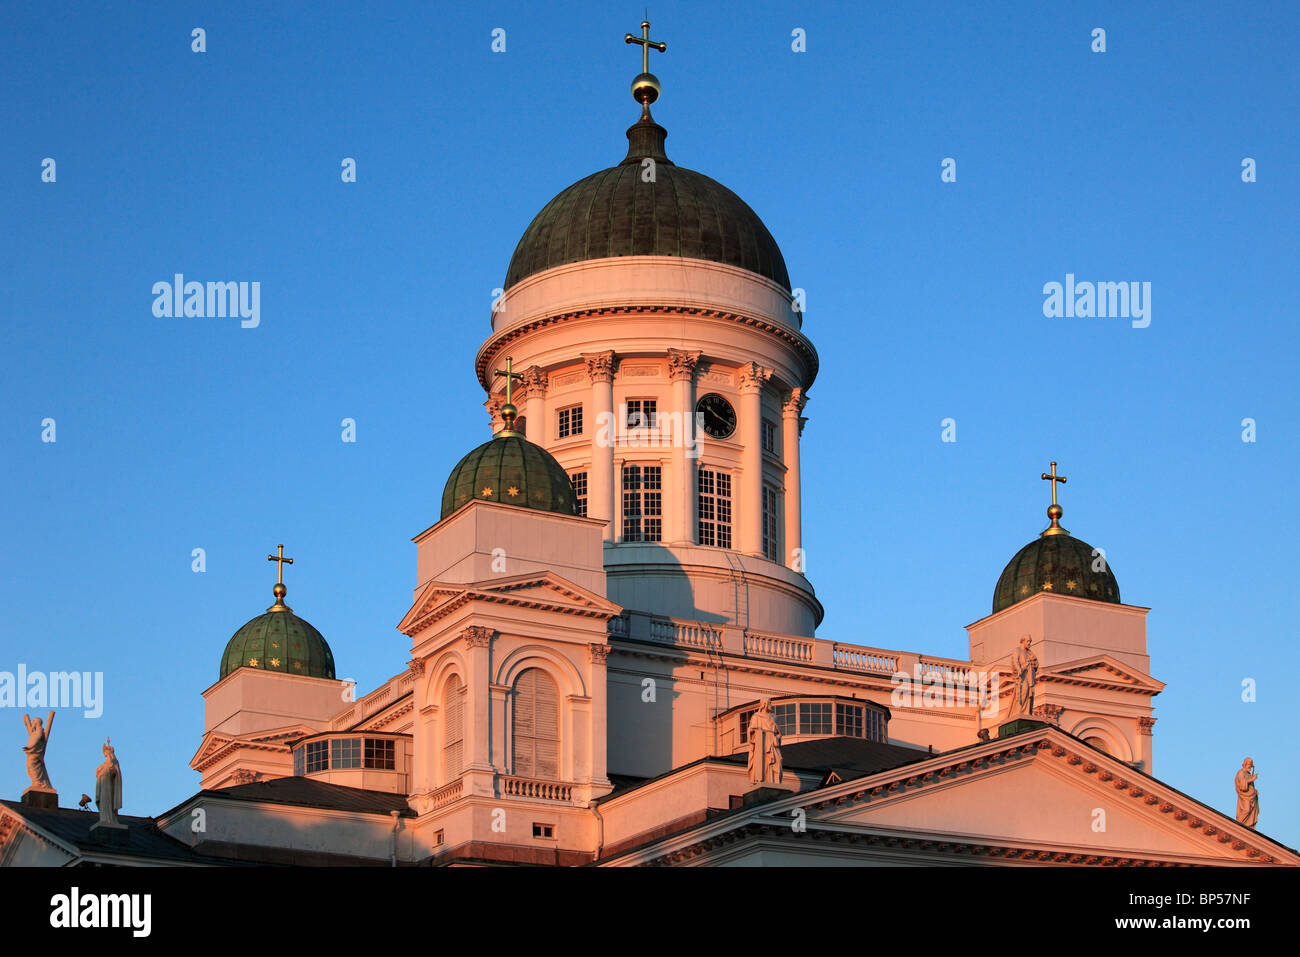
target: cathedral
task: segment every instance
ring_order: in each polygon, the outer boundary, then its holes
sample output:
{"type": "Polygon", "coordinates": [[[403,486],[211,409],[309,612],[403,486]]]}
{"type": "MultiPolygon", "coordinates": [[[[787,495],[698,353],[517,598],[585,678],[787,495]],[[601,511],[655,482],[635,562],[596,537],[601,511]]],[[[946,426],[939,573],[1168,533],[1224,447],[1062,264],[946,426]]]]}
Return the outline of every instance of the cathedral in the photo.
{"type": "Polygon", "coordinates": [[[1148,653],[1140,582],[1120,585],[1103,554],[1065,528],[1057,462],[1042,476],[1046,526],[1032,525],[996,580],[961,660],[818,638],[823,609],[807,575],[801,539],[801,492],[819,479],[801,472],[800,445],[819,358],[779,246],[759,216],[723,184],[674,162],[651,110],[661,91],[647,56],[664,48],[643,22],[633,94],[640,111],[616,164],[581,178],[544,205],[519,238],[475,362],[493,435],[447,467],[439,514],[415,539],[415,586],[409,608],[392,610],[410,647],[386,683],[361,693],[339,678],[327,638],[290,605],[284,546],[275,555],[274,603],[215,648],[195,768],[199,791],[156,817],[117,816],[123,770],[107,760],[100,814],[61,806],[48,787],[0,804],[0,861],[9,866],[70,864],[475,866],[792,865],[1298,865],[1300,855],[1257,831],[1253,816],[1228,817],[1155,777],[1153,698],[1163,690],[1148,653]]]}

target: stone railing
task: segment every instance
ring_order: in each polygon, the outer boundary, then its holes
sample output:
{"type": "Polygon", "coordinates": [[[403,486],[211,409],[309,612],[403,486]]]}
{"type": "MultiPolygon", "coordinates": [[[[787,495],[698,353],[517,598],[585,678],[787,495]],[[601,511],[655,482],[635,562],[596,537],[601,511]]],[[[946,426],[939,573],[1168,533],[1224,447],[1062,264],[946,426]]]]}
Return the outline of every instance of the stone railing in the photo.
{"type": "Polygon", "coordinates": [[[770,658],[775,658],[805,663],[812,663],[814,659],[814,639],[785,636],[764,635],[747,632],[744,637],[744,649],[746,654],[770,658]]]}
{"type": "Polygon", "coordinates": [[[837,669],[857,671],[881,674],[892,674],[898,671],[898,653],[868,647],[835,643],[833,647],[832,665],[837,669]]]}
{"type": "Polygon", "coordinates": [[[560,802],[570,802],[572,795],[572,786],[567,784],[510,776],[502,776],[499,780],[501,796],[521,797],[560,802]]]}
{"type": "Polygon", "coordinates": [[[625,638],[629,636],[629,623],[627,617],[619,616],[609,619],[607,626],[607,631],[610,636],[625,638]]]}
{"type": "Polygon", "coordinates": [[[460,797],[463,791],[463,781],[458,779],[434,791],[428,798],[431,809],[436,809],[454,801],[460,797]]]}

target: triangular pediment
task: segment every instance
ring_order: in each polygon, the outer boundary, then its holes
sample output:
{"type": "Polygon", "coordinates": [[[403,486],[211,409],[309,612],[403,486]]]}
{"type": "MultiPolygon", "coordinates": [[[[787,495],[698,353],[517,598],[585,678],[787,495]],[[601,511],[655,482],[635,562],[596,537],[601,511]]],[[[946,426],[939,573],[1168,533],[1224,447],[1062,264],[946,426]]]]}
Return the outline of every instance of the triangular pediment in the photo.
{"type": "Polygon", "coordinates": [[[1126,690],[1151,695],[1158,694],[1166,685],[1107,654],[1099,654],[1039,669],[1039,681],[1126,690]]]}
{"type": "Polygon", "coordinates": [[[1088,858],[1113,859],[1115,863],[1157,861],[1225,864],[1300,863],[1300,856],[1226,816],[1053,728],[983,745],[891,771],[824,788],[814,795],[802,795],[809,827],[862,830],[903,840],[975,849],[993,859],[1082,863],[1088,858]]]}
{"type": "Polygon", "coordinates": [[[244,735],[237,735],[226,732],[212,731],[204,735],[199,748],[191,760],[190,766],[196,768],[231,748],[249,748],[260,750],[283,752],[287,750],[289,742],[310,734],[316,733],[314,729],[304,724],[297,724],[276,729],[262,730],[244,735]]]}
{"type": "Polygon", "coordinates": [[[482,601],[607,620],[621,614],[622,607],[602,596],[551,572],[547,571],[508,576],[467,585],[430,581],[421,589],[412,606],[397,627],[403,633],[411,635],[469,602],[482,601]]]}

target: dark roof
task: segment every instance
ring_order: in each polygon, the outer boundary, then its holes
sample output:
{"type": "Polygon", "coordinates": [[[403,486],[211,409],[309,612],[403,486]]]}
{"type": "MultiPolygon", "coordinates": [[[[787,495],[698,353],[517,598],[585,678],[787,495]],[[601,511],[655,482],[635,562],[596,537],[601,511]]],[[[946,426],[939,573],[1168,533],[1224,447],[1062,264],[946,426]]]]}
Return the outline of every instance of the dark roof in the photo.
{"type": "Polygon", "coordinates": [[[827,774],[834,772],[840,780],[850,780],[923,760],[934,756],[926,750],[850,737],[832,737],[799,742],[781,746],[783,766],[797,770],[817,770],[827,774]]]}
{"type": "Polygon", "coordinates": [[[526,229],[513,254],[504,283],[506,290],[528,276],[565,264],[604,258],[645,255],[675,256],[723,263],[758,273],[790,291],[790,281],[782,253],[761,219],[740,197],[708,176],[674,165],[662,150],[667,131],[647,116],[628,130],[629,152],[621,164],[580,179],[549,202],[526,229]],[[655,160],[653,180],[646,182],[643,163],[647,157],[655,160]]]}
{"type": "Polygon", "coordinates": [[[404,816],[414,816],[405,795],[339,785],[304,777],[286,777],[240,785],[223,789],[200,791],[199,795],[233,800],[291,805],[352,812],[388,815],[393,811],[401,811],[404,816]]]}
{"type": "Polygon", "coordinates": [[[127,826],[129,836],[125,845],[107,844],[90,838],[90,828],[98,822],[100,816],[96,812],[67,808],[39,808],[9,800],[0,800],[0,804],[22,817],[26,822],[65,843],[74,846],[86,854],[107,854],[183,863],[188,862],[199,864],[230,862],[216,861],[195,853],[186,845],[162,832],[153,818],[119,815],[119,821],[127,826]]]}
{"type": "Polygon", "coordinates": [[[1044,534],[1027,544],[1014,555],[1002,572],[995,587],[992,608],[994,614],[1040,592],[1090,599],[1110,603],[1121,603],[1119,587],[1108,559],[1097,561],[1100,556],[1092,546],[1061,531],[1054,534],[1044,534]]]}

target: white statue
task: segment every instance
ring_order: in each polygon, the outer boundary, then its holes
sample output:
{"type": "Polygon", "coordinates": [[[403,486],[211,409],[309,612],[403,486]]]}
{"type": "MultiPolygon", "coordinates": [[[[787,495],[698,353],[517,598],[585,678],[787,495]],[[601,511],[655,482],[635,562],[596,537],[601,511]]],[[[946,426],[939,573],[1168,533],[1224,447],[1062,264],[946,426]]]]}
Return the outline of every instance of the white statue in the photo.
{"type": "Polygon", "coordinates": [[[1240,823],[1252,828],[1256,826],[1259,813],[1259,796],[1254,784],[1258,776],[1255,770],[1252,759],[1248,757],[1243,762],[1242,768],[1238,771],[1235,777],[1235,786],[1238,797],[1236,818],[1240,823]]]}
{"type": "Polygon", "coordinates": [[[24,713],[24,720],[29,736],[28,744],[22,749],[27,753],[27,772],[31,780],[30,790],[54,792],[45,765],[44,757],[52,727],[55,712],[51,710],[43,727],[40,717],[33,719],[24,713]]]}
{"type": "Polygon", "coordinates": [[[122,775],[120,765],[111,744],[111,739],[107,739],[103,749],[105,760],[96,770],[95,802],[99,813],[99,825],[109,827],[123,827],[116,814],[122,805],[122,775]]]}
{"type": "Polygon", "coordinates": [[[761,702],[758,710],[751,716],[748,727],[749,758],[748,763],[749,777],[752,783],[781,783],[783,776],[783,761],[781,753],[781,735],[770,707],[770,700],[765,698],[761,702]]]}
{"type": "Polygon", "coordinates": [[[1034,693],[1038,670],[1038,660],[1030,649],[1031,637],[1025,634],[1020,640],[1020,645],[1012,655],[1012,666],[1015,682],[1015,694],[1008,720],[1033,717],[1034,693]]]}

